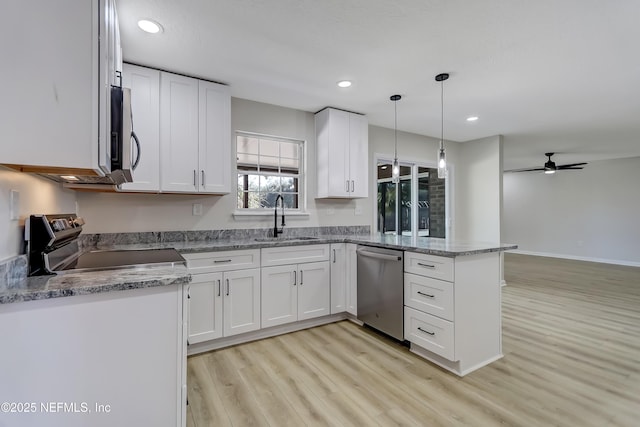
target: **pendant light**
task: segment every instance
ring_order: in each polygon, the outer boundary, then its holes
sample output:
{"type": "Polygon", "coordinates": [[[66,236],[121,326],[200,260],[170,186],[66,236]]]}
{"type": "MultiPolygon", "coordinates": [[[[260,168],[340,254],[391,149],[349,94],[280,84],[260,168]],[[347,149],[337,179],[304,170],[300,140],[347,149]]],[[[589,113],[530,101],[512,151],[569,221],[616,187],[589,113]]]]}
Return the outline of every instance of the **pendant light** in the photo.
{"type": "Polygon", "coordinates": [[[394,153],[394,159],[392,167],[392,181],[395,183],[399,183],[400,169],[397,156],[397,101],[401,99],[401,95],[392,95],[390,98],[391,101],[394,101],[394,110],[395,114],[394,129],[395,144],[394,153]]]}
{"type": "Polygon", "coordinates": [[[438,155],[438,178],[442,179],[446,178],[446,159],[444,145],[444,121],[443,82],[449,78],[449,74],[445,73],[442,73],[435,76],[435,80],[441,84],[441,130],[440,147],[438,155]]]}

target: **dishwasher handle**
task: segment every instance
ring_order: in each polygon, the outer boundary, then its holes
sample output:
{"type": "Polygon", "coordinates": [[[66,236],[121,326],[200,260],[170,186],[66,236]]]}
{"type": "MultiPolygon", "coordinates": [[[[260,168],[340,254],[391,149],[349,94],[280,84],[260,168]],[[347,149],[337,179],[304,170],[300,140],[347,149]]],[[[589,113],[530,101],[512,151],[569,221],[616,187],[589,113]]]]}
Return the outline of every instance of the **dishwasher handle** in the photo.
{"type": "Polygon", "coordinates": [[[393,255],[382,254],[374,252],[370,252],[364,249],[357,249],[357,254],[362,256],[388,261],[401,261],[402,257],[401,256],[393,255]]]}

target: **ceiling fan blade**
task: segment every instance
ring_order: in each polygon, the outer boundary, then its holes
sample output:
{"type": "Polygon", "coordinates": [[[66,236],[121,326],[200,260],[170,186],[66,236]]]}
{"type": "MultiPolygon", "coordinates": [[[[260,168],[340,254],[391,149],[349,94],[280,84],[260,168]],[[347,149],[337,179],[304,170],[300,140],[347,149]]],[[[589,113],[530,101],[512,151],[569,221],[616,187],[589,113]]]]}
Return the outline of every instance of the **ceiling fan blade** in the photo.
{"type": "Polygon", "coordinates": [[[557,166],[558,169],[563,169],[572,167],[577,166],[581,166],[586,165],[588,164],[584,162],[582,163],[566,164],[557,166]]]}
{"type": "Polygon", "coordinates": [[[559,170],[578,170],[585,169],[582,167],[577,167],[573,166],[575,167],[561,167],[557,169],[559,170]]]}
{"type": "Polygon", "coordinates": [[[526,169],[520,169],[506,170],[503,172],[510,172],[508,173],[515,172],[522,172],[539,171],[543,171],[546,169],[542,168],[530,168],[526,169]]]}

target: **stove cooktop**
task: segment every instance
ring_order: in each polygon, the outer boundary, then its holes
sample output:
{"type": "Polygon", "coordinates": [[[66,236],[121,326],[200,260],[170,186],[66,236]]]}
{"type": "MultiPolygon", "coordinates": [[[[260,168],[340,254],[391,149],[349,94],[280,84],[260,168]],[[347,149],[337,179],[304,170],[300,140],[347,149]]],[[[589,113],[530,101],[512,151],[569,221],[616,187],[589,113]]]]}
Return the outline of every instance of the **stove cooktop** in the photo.
{"type": "Polygon", "coordinates": [[[120,268],[149,267],[154,266],[156,267],[163,266],[186,265],[186,260],[173,248],[167,249],[120,250],[102,250],[86,252],[74,260],[63,267],[59,272],[68,272],[100,270],[120,268]]]}

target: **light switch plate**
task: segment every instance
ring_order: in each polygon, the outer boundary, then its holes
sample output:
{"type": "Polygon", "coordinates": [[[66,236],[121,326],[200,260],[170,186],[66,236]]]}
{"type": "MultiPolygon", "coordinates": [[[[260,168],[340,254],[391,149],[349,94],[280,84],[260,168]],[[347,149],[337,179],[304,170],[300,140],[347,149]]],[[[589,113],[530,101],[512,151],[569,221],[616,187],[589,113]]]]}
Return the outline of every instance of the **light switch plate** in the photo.
{"type": "Polygon", "coordinates": [[[11,190],[10,193],[10,220],[17,220],[19,219],[20,207],[20,198],[19,196],[20,194],[18,190],[11,190]]]}
{"type": "Polygon", "coordinates": [[[192,215],[195,216],[202,216],[203,214],[203,205],[198,203],[192,205],[192,215]]]}

